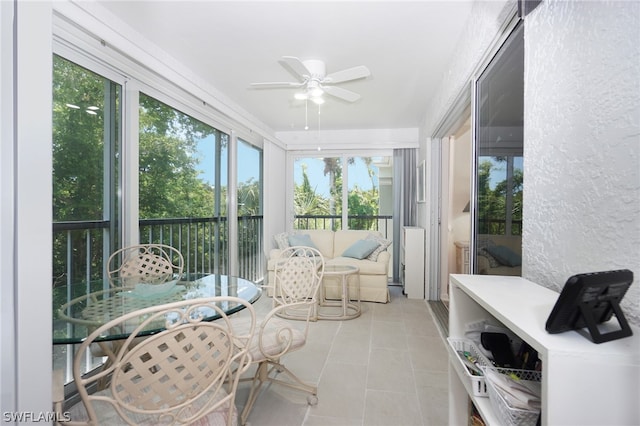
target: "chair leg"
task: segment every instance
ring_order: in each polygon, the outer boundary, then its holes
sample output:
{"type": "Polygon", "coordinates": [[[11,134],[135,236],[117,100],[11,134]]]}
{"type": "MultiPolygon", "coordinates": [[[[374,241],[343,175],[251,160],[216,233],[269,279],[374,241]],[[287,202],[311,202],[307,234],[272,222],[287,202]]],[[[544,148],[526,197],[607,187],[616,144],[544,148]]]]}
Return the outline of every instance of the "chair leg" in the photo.
{"type": "Polygon", "coordinates": [[[253,378],[251,385],[250,393],[241,415],[241,425],[246,425],[248,417],[257,398],[260,389],[264,381],[268,379],[268,362],[264,361],[259,364],[256,372],[253,378]]]}
{"type": "Polygon", "coordinates": [[[53,410],[56,415],[56,420],[54,423],[56,426],[60,424],[57,420],[62,419],[63,409],[63,405],[65,401],[64,390],[64,382],[63,371],[60,369],[54,369],[52,377],[52,390],[53,410]]]}
{"type": "MultiPolygon", "coordinates": [[[[278,379],[275,377],[269,378],[268,380],[274,383],[282,385],[293,389],[300,390],[307,393],[311,394],[311,396],[316,397],[317,395],[317,387],[308,384],[300,380],[298,377],[282,364],[274,364],[273,368],[279,373],[277,374],[284,373],[288,376],[291,381],[286,381],[278,379]]],[[[309,403],[314,406],[317,402],[317,397],[314,404],[310,399],[309,403]]]]}
{"type": "Polygon", "coordinates": [[[316,405],[318,401],[317,396],[317,387],[304,383],[294,374],[282,364],[270,361],[262,361],[259,365],[253,379],[249,396],[243,410],[241,417],[241,425],[246,425],[248,417],[256,400],[263,383],[267,381],[311,394],[307,399],[309,405],[316,405]],[[281,373],[285,373],[293,382],[281,380],[276,378],[281,373]],[[271,373],[275,371],[275,375],[271,378],[271,373]]]}

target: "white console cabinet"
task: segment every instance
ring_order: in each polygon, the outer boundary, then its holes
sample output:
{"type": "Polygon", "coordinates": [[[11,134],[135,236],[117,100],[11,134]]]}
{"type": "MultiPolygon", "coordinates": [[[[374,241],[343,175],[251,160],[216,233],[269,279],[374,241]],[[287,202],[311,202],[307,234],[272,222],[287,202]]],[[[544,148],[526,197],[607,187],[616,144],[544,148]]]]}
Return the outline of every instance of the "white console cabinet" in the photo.
{"type": "MultiPolygon", "coordinates": [[[[559,334],[548,334],[545,329],[545,324],[559,293],[519,277],[452,274],[450,278],[450,302],[449,335],[453,338],[463,338],[466,324],[487,320],[505,326],[537,350],[542,363],[542,425],[640,425],[640,330],[632,326],[633,336],[599,344],[592,343],[589,338],[574,330],[559,334]]],[[[469,421],[469,399],[473,402],[487,425],[499,425],[503,422],[493,410],[489,398],[474,396],[463,374],[450,361],[449,376],[449,425],[467,425],[469,421]]]]}
{"type": "Polygon", "coordinates": [[[424,259],[425,247],[425,232],[424,228],[407,226],[403,228],[403,243],[401,257],[401,278],[404,292],[408,298],[415,299],[425,299],[424,259]]]}

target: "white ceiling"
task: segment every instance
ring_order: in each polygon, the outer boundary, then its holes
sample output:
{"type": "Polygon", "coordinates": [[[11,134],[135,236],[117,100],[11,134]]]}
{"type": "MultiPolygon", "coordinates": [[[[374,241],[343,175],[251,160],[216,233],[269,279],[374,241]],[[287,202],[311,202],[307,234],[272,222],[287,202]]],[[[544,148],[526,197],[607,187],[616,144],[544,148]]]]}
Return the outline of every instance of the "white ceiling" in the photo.
{"type": "MultiPolygon", "coordinates": [[[[106,8],[138,32],[265,124],[274,131],[303,130],[305,123],[305,101],[294,100],[295,89],[258,89],[249,87],[251,82],[296,81],[295,77],[278,62],[282,56],[295,56],[302,60],[317,59],[325,61],[327,74],[360,65],[366,65],[372,73],[369,78],[339,84],[344,88],[358,93],[363,97],[353,104],[325,95],[327,101],[321,106],[320,125],[322,129],[379,129],[419,127],[430,98],[446,74],[457,41],[470,15],[472,0],[427,1],[398,1],[150,1],[98,1],[106,8]]],[[[309,127],[318,127],[318,108],[309,102],[308,111],[309,127]]]]}

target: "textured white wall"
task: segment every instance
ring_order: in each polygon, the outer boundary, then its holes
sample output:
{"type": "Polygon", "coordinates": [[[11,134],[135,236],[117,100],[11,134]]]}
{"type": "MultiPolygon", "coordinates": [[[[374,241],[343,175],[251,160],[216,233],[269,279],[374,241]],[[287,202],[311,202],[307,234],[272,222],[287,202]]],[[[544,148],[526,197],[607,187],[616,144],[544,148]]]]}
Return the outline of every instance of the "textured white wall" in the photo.
{"type": "Polygon", "coordinates": [[[433,135],[439,122],[444,118],[444,114],[451,108],[457,96],[468,87],[473,73],[487,52],[492,42],[497,36],[506,19],[506,14],[516,7],[512,5],[513,0],[496,0],[494,1],[475,1],[466,28],[456,45],[455,54],[445,73],[441,77],[441,83],[431,99],[426,112],[422,128],[425,136],[421,140],[433,135]]]}
{"type": "Polygon", "coordinates": [[[545,1],[525,19],[524,197],[523,276],[535,282],[559,290],[569,276],[576,273],[623,268],[631,269],[637,278],[622,304],[630,322],[640,325],[640,3],[624,1],[545,1]]]}

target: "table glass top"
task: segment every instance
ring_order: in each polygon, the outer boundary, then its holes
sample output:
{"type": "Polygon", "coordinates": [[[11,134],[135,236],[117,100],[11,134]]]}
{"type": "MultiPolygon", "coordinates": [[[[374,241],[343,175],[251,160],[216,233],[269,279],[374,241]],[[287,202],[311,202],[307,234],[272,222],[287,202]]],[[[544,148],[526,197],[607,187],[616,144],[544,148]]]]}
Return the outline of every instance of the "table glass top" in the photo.
{"type": "Polygon", "coordinates": [[[359,271],[359,268],[355,266],[345,265],[325,265],[324,273],[327,274],[344,274],[355,273],[359,271]]]}
{"type": "MultiPolygon", "coordinates": [[[[191,274],[185,278],[159,285],[128,282],[126,287],[110,287],[108,280],[55,287],[53,291],[53,344],[80,343],[95,328],[126,313],[156,305],[199,298],[219,296],[235,296],[254,304],[261,294],[261,289],[249,280],[222,275],[191,274]]],[[[228,315],[243,309],[242,305],[221,306],[228,315]]],[[[114,334],[106,337],[102,340],[116,340],[127,336],[114,334]]],[[[217,318],[213,316],[207,320],[213,320],[217,318]]],[[[159,330],[149,330],[150,334],[159,330]]]]}

